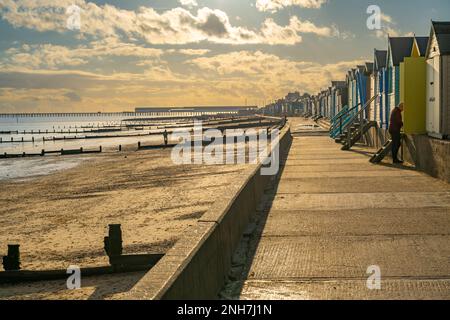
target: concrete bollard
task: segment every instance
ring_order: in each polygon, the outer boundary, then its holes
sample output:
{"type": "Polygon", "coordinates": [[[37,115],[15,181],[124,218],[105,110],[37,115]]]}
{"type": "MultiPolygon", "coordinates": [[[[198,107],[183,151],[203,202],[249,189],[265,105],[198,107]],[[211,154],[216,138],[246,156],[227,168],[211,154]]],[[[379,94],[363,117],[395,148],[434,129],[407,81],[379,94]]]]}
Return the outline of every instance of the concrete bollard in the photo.
{"type": "Polygon", "coordinates": [[[121,255],[123,251],[122,242],[122,238],[121,225],[119,224],[111,224],[110,223],[109,228],[108,236],[104,237],[104,247],[106,252],[108,256],[117,256],[121,255]]]}
{"type": "Polygon", "coordinates": [[[3,257],[3,266],[5,271],[16,271],[20,270],[20,245],[8,245],[8,255],[3,257]]]}

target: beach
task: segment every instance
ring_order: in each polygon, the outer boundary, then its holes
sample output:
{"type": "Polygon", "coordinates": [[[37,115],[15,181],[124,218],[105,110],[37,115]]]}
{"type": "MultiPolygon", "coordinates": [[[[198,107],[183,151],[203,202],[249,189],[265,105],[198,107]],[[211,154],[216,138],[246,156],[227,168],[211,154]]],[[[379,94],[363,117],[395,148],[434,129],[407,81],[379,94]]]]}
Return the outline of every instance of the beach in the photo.
{"type": "MultiPolygon", "coordinates": [[[[0,253],[6,254],[7,244],[20,244],[22,269],[31,270],[66,269],[70,265],[85,267],[109,265],[103,246],[103,238],[108,232],[108,224],[122,224],[124,254],[145,253],[165,253],[183,233],[188,232],[191,225],[201,217],[248,165],[174,165],[170,159],[171,149],[134,151],[77,156],[73,158],[58,157],[59,161],[73,160],[77,164],[45,175],[18,179],[8,179],[0,181],[0,253]]],[[[67,291],[65,280],[0,286],[0,299],[110,299],[119,298],[121,293],[125,292],[145,273],[136,273],[112,275],[83,279],[82,290],[67,291]]],[[[24,159],[20,161],[32,161],[35,159],[24,159]]]]}

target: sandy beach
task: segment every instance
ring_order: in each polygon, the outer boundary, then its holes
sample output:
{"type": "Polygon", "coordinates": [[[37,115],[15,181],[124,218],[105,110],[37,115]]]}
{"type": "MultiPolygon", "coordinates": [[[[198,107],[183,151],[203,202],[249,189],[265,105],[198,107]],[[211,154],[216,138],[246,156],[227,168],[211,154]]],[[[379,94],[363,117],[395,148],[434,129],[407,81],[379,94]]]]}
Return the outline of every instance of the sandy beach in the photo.
{"type": "MultiPolygon", "coordinates": [[[[103,247],[103,237],[108,233],[108,224],[118,223],[122,225],[124,253],[165,253],[184,232],[189,232],[189,227],[206,212],[213,202],[227,191],[227,187],[242,171],[247,165],[174,165],[170,158],[170,150],[150,150],[144,151],[82,156],[77,166],[33,179],[15,179],[0,181],[0,253],[6,254],[7,244],[20,243],[22,270],[64,269],[71,265],[83,267],[109,265],[103,247]]],[[[13,286],[0,285],[0,299],[113,299],[130,289],[144,272],[133,273],[82,279],[82,289],[73,291],[65,290],[65,281],[54,281],[42,283],[27,283],[13,286]]]]}

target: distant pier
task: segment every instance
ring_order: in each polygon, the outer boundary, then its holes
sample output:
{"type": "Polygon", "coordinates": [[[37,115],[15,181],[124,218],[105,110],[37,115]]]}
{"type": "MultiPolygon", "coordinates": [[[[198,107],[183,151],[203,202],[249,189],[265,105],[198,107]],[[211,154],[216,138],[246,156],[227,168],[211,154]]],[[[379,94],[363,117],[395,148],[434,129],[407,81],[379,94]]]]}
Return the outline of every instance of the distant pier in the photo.
{"type": "Polygon", "coordinates": [[[192,117],[208,115],[238,115],[240,111],[217,111],[213,112],[209,111],[199,111],[191,112],[193,111],[179,112],[124,112],[90,113],[1,113],[0,118],[120,118],[128,118],[132,119],[136,118],[161,117],[192,117]]]}

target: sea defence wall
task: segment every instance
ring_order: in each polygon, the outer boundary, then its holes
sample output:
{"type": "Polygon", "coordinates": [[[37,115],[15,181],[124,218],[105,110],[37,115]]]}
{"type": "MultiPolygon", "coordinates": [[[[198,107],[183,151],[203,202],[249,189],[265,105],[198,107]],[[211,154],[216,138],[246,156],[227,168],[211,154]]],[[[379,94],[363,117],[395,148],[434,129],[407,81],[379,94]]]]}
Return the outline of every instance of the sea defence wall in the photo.
{"type": "MultiPolygon", "coordinates": [[[[408,134],[404,135],[404,139],[402,145],[404,150],[401,150],[404,160],[416,166],[417,169],[431,176],[445,181],[450,183],[450,141],[433,138],[425,134],[415,135],[408,134]]],[[[390,139],[389,133],[385,129],[375,128],[371,128],[368,136],[369,138],[367,142],[369,146],[377,149],[381,147],[387,139],[390,139]]]]}
{"type": "Polygon", "coordinates": [[[403,142],[404,150],[404,159],[408,162],[415,164],[416,168],[436,178],[446,181],[450,183],[450,141],[433,138],[426,135],[406,135],[403,142]]]}
{"type": "MultiPolygon", "coordinates": [[[[230,271],[233,254],[247,226],[256,212],[256,207],[264,193],[265,188],[274,176],[261,175],[262,164],[249,168],[241,177],[239,183],[230,186],[228,192],[221,197],[203,216],[165,255],[133,288],[124,298],[137,300],[148,299],[193,300],[200,299],[217,299],[218,294],[225,282],[230,271]]],[[[281,131],[279,140],[280,160],[289,151],[292,141],[292,136],[289,126],[285,126],[281,131]]],[[[271,146],[273,152],[275,146],[271,146]]]]}

